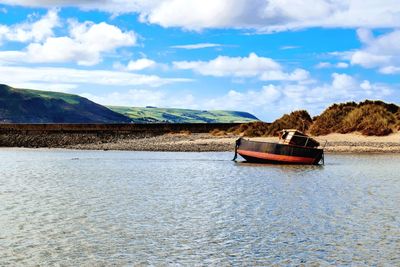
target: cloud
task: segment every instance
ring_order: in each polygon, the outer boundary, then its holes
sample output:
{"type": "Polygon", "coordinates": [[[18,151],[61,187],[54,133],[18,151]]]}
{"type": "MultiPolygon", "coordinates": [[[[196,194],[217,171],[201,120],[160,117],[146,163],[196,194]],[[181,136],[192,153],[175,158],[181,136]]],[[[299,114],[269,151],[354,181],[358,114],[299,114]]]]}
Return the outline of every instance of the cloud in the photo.
{"type": "Polygon", "coordinates": [[[188,70],[192,70],[202,75],[218,77],[256,77],[262,80],[303,80],[308,78],[308,72],[301,69],[297,69],[292,73],[286,73],[282,71],[282,66],[277,62],[270,58],[260,57],[254,53],[250,53],[248,57],[235,57],[221,56],[209,61],[179,61],[173,62],[173,66],[177,69],[188,70]]]}
{"type": "Polygon", "coordinates": [[[60,23],[57,11],[53,9],[48,11],[48,13],[36,21],[29,21],[14,25],[10,26],[4,25],[0,25],[0,43],[3,41],[28,42],[32,41],[39,42],[43,41],[50,37],[54,35],[53,28],[60,26],[60,23]]]}
{"type": "Polygon", "coordinates": [[[11,66],[0,66],[0,82],[12,85],[29,84],[40,83],[49,85],[54,84],[85,85],[86,84],[112,86],[132,86],[145,85],[151,87],[156,87],[168,84],[182,82],[189,82],[189,79],[177,78],[164,78],[154,75],[145,75],[119,71],[97,70],[85,70],[69,68],[45,67],[35,67],[35,68],[11,66]]]}
{"type": "Polygon", "coordinates": [[[345,62],[339,62],[335,64],[328,62],[321,62],[314,66],[318,69],[333,68],[335,68],[344,69],[349,67],[349,64],[345,62]]]}
{"type": "Polygon", "coordinates": [[[171,48],[183,49],[190,50],[199,49],[210,48],[223,46],[221,44],[209,43],[199,43],[197,44],[179,45],[171,46],[171,48]]]}
{"type": "Polygon", "coordinates": [[[77,88],[79,86],[75,84],[65,83],[52,83],[32,82],[23,82],[21,83],[15,82],[9,85],[13,86],[11,87],[18,88],[27,88],[35,90],[41,90],[57,92],[69,92],[77,88]]]}
{"type": "Polygon", "coordinates": [[[263,32],[291,30],[314,27],[324,27],[333,28],[337,27],[356,28],[394,28],[400,26],[398,18],[400,7],[397,0],[383,0],[379,1],[373,0],[221,0],[217,1],[211,0],[102,0],[98,1],[82,0],[0,0],[4,4],[40,7],[52,7],[75,6],[85,10],[101,10],[115,14],[126,13],[138,13],[141,21],[160,25],[164,27],[179,27],[192,30],[201,30],[207,28],[225,28],[252,29],[263,32]]]}
{"type": "Polygon", "coordinates": [[[387,66],[385,67],[381,67],[379,70],[380,73],[385,74],[393,74],[400,73],[400,67],[392,66],[387,66]]]}
{"type": "Polygon", "coordinates": [[[359,65],[365,68],[377,68],[382,74],[389,74],[400,73],[400,30],[395,30],[385,34],[375,37],[370,30],[361,29],[357,31],[359,39],[363,43],[364,47],[361,49],[351,52],[348,58],[353,65],[359,65]]]}
{"type": "Polygon", "coordinates": [[[306,109],[313,115],[317,115],[328,106],[333,103],[352,101],[360,101],[367,98],[380,99],[390,96],[394,91],[389,86],[370,82],[367,80],[360,81],[349,75],[345,74],[333,73],[331,79],[331,83],[306,84],[296,83],[292,83],[276,85],[271,84],[263,86],[260,90],[251,90],[243,91],[231,90],[226,94],[222,96],[207,100],[202,108],[207,109],[221,109],[242,110],[250,112],[266,120],[271,121],[281,116],[285,113],[300,109],[306,109]]]}
{"type": "Polygon", "coordinates": [[[124,106],[139,107],[149,106],[158,106],[166,96],[164,92],[156,90],[137,89],[133,89],[126,92],[112,92],[107,94],[101,95],[96,95],[88,93],[84,93],[80,94],[80,95],[93,101],[97,103],[105,105],[124,106]]]}
{"type": "Polygon", "coordinates": [[[387,97],[392,97],[393,89],[387,85],[375,83],[365,80],[361,81],[347,74],[333,73],[331,77],[331,81],[327,83],[305,84],[294,82],[283,84],[267,84],[258,89],[253,89],[241,91],[231,89],[225,94],[211,98],[203,97],[195,97],[189,92],[169,92],[159,89],[137,89],[115,92],[99,95],[85,93],[81,95],[101,104],[110,105],[141,106],[146,106],[190,108],[209,110],[235,110],[248,111],[265,120],[271,121],[293,110],[304,109],[308,110],[312,115],[316,115],[333,103],[352,101],[360,101],[368,98],[379,99],[383,99],[387,97]]]}
{"type": "Polygon", "coordinates": [[[85,93],[79,94],[99,104],[108,105],[138,107],[152,106],[161,107],[186,108],[195,108],[199,107],[195,103],[195,98],[190,94],[186,94],[182,95],[178,98],[174,95],[161,90],[155,89],[132,89],[125,92],[113,92],[106,94],[100,95],[96,95],[89,93],[85,93]]]}
{"type": "Polygon", "coordinates": [[[299,46],[293,46],[289,45],[287,46],[282,46],[281,45],[280,50],[288,50],[297,49],[301,47],[299,46]]]}
{"type": "Polygon", "coordinates": [[[102,22],[98,24],[91,22],[80,23],[72,20],[69,23],[69,36],[55,37],[48,37],[42,42],[37,42],[29,44],[23,51],[0,51],[0,61],[15,63],[15,62],[38,63],[48,63],[75,62],[79,65],[89,66],[94,65],[100,62],[103,53],[107,52],[111,52],[120,47],[136,45],[136,37],[135,33],[131,31],[127,32],[122,32],[118,27],[102,22]]]}
{"type": "Polygon", "coordinates": [[[136,71],[141,70],[152,67],[156,65],[156,62],[152,60],[146,58],[143,58],[139,59],[134,61],[134,60],[129,61],[128,65],[126,67],[127,70],[130,71],[136,71]]]}

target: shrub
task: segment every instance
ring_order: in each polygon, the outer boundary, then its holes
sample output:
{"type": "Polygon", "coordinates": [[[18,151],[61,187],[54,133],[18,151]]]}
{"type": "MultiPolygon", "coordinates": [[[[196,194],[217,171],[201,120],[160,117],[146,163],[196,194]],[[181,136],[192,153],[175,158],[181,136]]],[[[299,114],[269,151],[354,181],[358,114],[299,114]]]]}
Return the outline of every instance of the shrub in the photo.
{"type": "Polygon", "coordinates": [[[263,136],[267,130],[269,124],[264,122],[258,121],[257,122],[253,122],[241,124],[238,126],[233,127],[229,129],[228,128],[228,133],[231,133],[244,136],[251,137],[263,136]]]}
{"type": "Polygon", "coordinates": [[[400,108],[394,104],[388,104],[381,101],[375,101],[367,100],[358,104],[354,102],[350,102],[342,104],[335,104],[331,106],[320,115],[315,118],[309,132],[314,135],[325,135],[331,133],[347,133],[357,131],[361,132],[364,135],[375,135],[380,136],[390,134],[393,130],[399,128],[400,114],[400,108]]]}
{"type": "Polygon", "coordinates": [[[297,129],[301,131],[306,131],[313,121],[307,111],[302,110],[300,111],[295,111],[289,114],[285,114],[284,116],[270,124],[268,123],[257,121],[259,122],[254,122],[242,124],[236,127],[229,129],[228,132],[249,137],[272,136],[277,136],[280,130],[287,129],[297,129]]]}
{"type": "Polygon", "coordinates": [[[340,131],[342,133],[347,133],[357,131],[361,132],[364,135],[371,135],[380,136],[387,135],[393,132],[393,127],[396,123],[396,119],[395,115],[390,112],[384,107],[381,105],[367,104],[355,109],[349,113],[343,121],[340,131]]]}
{"type": "Polygon", "coordinates": [[[308,112],[304,110],[299,110],[301,111],[295,111],[289,114],[286,114],[279,119],[275,120],[274,122],[269,125],[267,132],[263,135],[268,136],[277,136],[281,130],[286,129],[295,129],[299,130],[303,132],[307,131],[310,126],[312,123],[312,119],[308,112]]]}
{"type": "Polygon", "coordinates": [[[324,135],[335,132],[338,132],[341,127],[341,123],[346,116],[358,106],[355,102],[349,102],[342,104],[335,104],[331,106],[327,109],[320,115],[315,118],[309,132],[313,135],[324,135]]]}

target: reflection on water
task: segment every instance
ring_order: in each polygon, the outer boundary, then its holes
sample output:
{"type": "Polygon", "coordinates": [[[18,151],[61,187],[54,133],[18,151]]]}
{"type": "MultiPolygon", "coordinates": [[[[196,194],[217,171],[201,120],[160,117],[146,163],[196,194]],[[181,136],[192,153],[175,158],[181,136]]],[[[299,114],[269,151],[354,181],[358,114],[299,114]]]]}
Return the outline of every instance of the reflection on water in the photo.
{"type": "Polygon", "coordinates": [[[326,166],[303,166],[261,165],[231,162],[232,153],[194,153],[104,152],[45,150],[0,150],[2,171],[0,179],[0,265],[111,265],[167,265],[171,264],[194,265],[201,263],[207,265],[349,265],[400,265],[400,176],[398,170],[400,155],[327,155],[326,166]]]}

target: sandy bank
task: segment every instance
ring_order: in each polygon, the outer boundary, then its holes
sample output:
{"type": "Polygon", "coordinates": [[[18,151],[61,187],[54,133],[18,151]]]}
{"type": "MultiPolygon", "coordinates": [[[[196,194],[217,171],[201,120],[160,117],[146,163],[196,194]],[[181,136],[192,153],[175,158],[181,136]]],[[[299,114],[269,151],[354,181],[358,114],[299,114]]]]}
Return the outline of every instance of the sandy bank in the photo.
{"type": "MultiPolygon", "coordinates": [[[[168,135],[144,138],[127,138],[115,139],[109,142],[80,144],[68,146],[68,148],[79,149],[121,150],[144,151],[233,151],[235,140],[239,137],[235,136],[214,137],[208,134],[174,135],[168,135]]],[[[385,152],[400,153],[400,132],[383,137],[367,137],[356,133],[354,134],[333,134],[315,138],[324,143],[324,139],[328,142],[325,148],[325,152],[385,152]]],[[[251,138],[256,140],[273,142],[277,141],[277,137],[270,137],[266,138],[251,138]]]]}
{"type": "MultiPolygon", "coordinates": [[[[180,151],[187,152],[192,151],[196,152],[215,151],[233,151],[235,142],[238,136],[230,136],[216,137],[209,134],[167,134],[155,136],[144,137],[140,137],[136,135],[118,135],[74,134],[41,134],[37,135],[11,134],[0,134],[0,147],[53,148],[83,149],[90,150],[119,150],[142,151],[180,151]]],[[[323,145],[325,140],[328,142],[325,148],[326,152],[387,152],[400,153],[400,132],[383,137],[367,137],[356,133],[354,134],[332,134],[325,136],[316,137],[323,145]]],[[[250,138],[257,140],[271,142],[277,142],[277,137],[270,137],[266,138],[250,138]]]]}

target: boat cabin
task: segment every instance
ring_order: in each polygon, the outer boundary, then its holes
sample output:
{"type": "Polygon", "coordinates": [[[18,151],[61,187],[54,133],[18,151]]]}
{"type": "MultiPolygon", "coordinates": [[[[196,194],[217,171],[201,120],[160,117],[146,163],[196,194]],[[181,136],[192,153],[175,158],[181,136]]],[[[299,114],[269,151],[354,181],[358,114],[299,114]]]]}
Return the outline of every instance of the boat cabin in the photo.
{"type": "Polygon", "coordinates": [[[302,132],[295,129],[287,129],[280,131],[279,138],[279,143],[305,147],[314,148],[318,147],[320,145],[317,141],[303,133],[302,132]]]}

